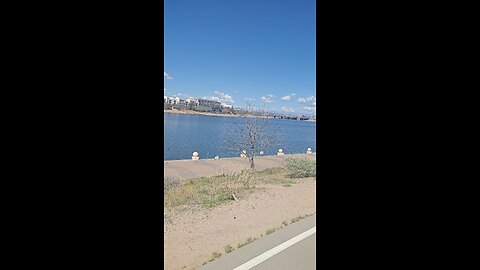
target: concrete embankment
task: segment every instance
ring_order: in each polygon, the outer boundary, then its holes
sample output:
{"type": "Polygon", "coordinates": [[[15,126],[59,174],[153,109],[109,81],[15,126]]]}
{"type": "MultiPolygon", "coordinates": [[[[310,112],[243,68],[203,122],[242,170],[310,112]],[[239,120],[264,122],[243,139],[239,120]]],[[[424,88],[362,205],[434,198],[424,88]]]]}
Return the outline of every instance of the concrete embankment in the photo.
{"type": "MultiPolygon", "coordinates": [[[[233,173],[249,168],[249,163],[247,159],[238,157],[240,158],[224,158],[216,160],[215,159],[193,160],[180,160],[164,161],[164,177],[174,177],[182,180],[214,176],[233,173]]],[[[286,157],[299,157],[308,158],[316,160],[316,153],[310,154],[291,154],[280,156],[259,156],[255,158],[255,163],[256,169],[261,170],[269,168],[283,167],[286,157]]]]}

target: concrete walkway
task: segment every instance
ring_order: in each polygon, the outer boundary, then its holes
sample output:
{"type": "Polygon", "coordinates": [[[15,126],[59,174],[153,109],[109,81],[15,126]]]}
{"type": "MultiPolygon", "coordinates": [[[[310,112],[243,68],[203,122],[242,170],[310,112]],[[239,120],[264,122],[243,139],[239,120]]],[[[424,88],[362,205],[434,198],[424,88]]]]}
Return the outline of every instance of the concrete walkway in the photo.
{"type": "MultiPolygon", "coordinates": [[[[214,176],[225,174],[229,174],[249,168],[249,163],[247,159],[243,158],[223,158],[217,160],[213,159],[195,160],[182,160],[164,161],[164,177],[175,177],[182,180],[214,176]]],[[[257,170],[263,170],[269,168],[283,167],[286,157],[305,157],[316,160],[316,153],[312,154],[290,154],[282,156],[259,156],[255,158],[255,165],[257,170]]]]}

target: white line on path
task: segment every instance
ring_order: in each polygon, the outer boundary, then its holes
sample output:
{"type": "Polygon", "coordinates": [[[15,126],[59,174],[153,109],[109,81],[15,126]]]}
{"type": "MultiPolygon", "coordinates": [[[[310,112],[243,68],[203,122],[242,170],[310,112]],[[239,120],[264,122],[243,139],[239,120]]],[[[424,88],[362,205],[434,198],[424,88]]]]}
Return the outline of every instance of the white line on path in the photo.
{"type": "Polygon", "coordinates": [[[250,269],[266,260],[284,250],[309,236],[314,234],[315,232],[316,234],[316,226],[292,238],[273,248],[267,251],[245,263],[233,269],[234,270],[246,270],[250,269]]]}

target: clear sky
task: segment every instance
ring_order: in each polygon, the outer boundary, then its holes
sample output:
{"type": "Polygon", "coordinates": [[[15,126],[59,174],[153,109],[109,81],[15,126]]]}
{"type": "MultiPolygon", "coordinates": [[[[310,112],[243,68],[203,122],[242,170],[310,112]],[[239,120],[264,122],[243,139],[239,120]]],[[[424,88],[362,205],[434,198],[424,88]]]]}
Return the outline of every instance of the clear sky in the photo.
{"type": "Polygon", "coordinates": [[[254,100],[255,105],[265,105],[268,111],[312,115],[316,109],[316,0],[164,0],[164,94],[170,96],[208,97],[236,107],[245,107],[245,100],[254,100]]]}

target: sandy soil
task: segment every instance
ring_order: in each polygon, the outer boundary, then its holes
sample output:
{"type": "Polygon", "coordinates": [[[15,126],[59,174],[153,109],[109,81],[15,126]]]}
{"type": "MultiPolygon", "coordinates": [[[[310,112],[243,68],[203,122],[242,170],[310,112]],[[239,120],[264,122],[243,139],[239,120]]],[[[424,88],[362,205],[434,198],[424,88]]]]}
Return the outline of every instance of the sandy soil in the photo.
{"type": "Polygon", "coordinates": [[[165,213],[164,234],[164,265],[166,270],[187,269],[194,269],[210,259],[213,251],[224,254],[224,246],[229,244],[236,249],[238,243],[242,243],[249,237],[260,237],[268,229],[281,227],[282,221],[287,220],[289,224],[291,219],[300,215],[312,214],[316,212],[316,181],[312,178],[306,178],[288,188],[281,185],[264,185],[265,189],[251,194],[247,199],[220,206],[210,210],[194,209],[179,213],[165,213]]]}

